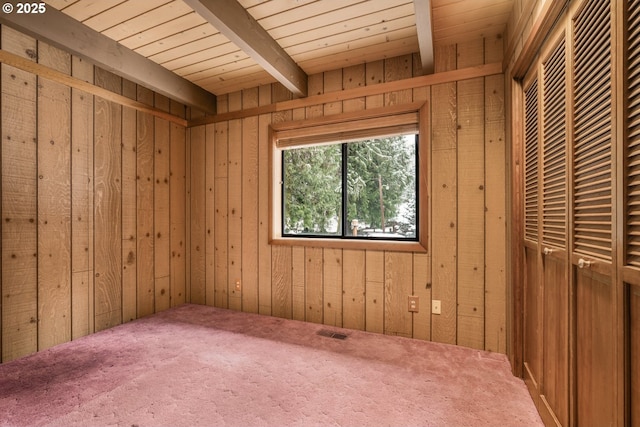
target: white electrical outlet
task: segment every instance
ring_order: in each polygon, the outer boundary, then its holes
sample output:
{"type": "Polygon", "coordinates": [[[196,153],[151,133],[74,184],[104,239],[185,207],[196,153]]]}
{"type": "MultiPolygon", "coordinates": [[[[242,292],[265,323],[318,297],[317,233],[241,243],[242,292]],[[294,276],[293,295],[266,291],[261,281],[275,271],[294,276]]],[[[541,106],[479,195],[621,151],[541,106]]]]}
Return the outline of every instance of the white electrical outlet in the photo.
{"type": "Polygon", "coordinates": [[[440,315],[441,313],[441,301],[439,300],[432,300],[432,313],[440,315]]]}

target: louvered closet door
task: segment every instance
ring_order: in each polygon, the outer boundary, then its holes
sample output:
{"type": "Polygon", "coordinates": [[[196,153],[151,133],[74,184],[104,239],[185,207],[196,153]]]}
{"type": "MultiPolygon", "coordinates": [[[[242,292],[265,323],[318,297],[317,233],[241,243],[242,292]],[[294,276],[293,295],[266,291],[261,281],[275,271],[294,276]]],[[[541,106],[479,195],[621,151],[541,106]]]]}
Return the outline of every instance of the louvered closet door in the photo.
{"type": "Polygon", "coordinates": [[[525,381],[532,395],[540,395],[539,385],[542,373],[542,322],[542,281],[538,280],[539,238],[539,204],[540,188],[539,147],[539,103],[537,69],[525,87],[524,100],[524,162],[524,269],[524,353],[525,381]]]}
{"type": "Polygon", "coordinates": [[[640,246],[640,0],[632,0],[627,3],[627,67],[628,71],[627,82],[627,129],[626,148],[627,162],[625,171],[627,180],[626,193],[625,268],[633,273],[628,275],[626,308],[628,306],[629,332],[629,344],[627,357],[630,362],[625,377],[629,378],[629,409],[630,426],[635,427],[640,427],[640,246]]]}
{"type": "Polygon", "coordinates": [[[542,410],[548,412],[564,426],[568,425],[569,415],[568,375],[569,371],[569,318],[568,314],[569,302],[567,234],[568,226],[568,190],[567,97],[567,59],[564,32],[551,46],[542,57],[542,144],[541,158],[542,174],[542,216],[541,220],[542,250],[542,285],[543,289],[542,306],[542,374],[540,391],[541,395],[542,410]]]}
{"type": "Polygon", "coordinates": [[[572,259],[576,298],[575,312],[576,320],[576,424],[582,426],[609,426],[615,418],[615,358],[616,334],[613,314],[614,292],[611,276],[612,248],[612,170],[614,156],[612,132],[612,123],[611,6],[610,0],[586,0],[572,14],[573,42],[573,176],[572,194],[573,200],[572,259]]]}

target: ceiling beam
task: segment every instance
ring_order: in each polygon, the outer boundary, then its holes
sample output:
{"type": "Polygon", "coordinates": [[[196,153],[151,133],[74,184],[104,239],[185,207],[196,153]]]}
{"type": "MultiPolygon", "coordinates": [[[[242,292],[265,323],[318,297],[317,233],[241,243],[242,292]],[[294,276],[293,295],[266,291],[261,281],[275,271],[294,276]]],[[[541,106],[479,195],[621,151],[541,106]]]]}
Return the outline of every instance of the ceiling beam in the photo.
{"type": "Polygon", "coordinates": [[[232,42],[258,63],[265,70],[294,94],[303,97],[307,96],[307,84],[308,78],[306,74],[297,64],[254,18],[246,11],[242,5],[235,0],[183,0],[232,42]]]}
{"type": "Polygon", "coordinates": [[[422,66],[422,71],[423,75],[434,73],[434,53],[433,36],[432,17],[431,0],[414,0],[414,4],[419,47],[422,66]]]}
{"type": "Polygon", "coordinates": [[[52,7],[48,7],[45,14],[30,14],[4,13],[0,14],[0,22],[87,60],[102,68],[141,85],[177,101],[211,114],[216,114],[216,96],[191,82],[177,75],[154,62],[127,48],[52,7]]]}

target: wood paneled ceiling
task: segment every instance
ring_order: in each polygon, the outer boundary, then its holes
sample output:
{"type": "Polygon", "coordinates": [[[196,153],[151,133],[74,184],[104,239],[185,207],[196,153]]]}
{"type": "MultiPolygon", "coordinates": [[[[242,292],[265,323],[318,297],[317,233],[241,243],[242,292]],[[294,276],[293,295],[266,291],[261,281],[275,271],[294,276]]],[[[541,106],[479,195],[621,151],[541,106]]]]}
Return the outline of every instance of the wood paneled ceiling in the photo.
{"type": "MultiPolygon", "coordinates": [[[[111,39],[214,94],[218,95],[273,82],[274,78],[256,61],[195,11],[184,0],[45,0],[47,4],[111,39]]],[[[420,51],[417,32],[415,10],[420,10],[413,2],[429,2],[429,0],[237,0],[241,5],[295,62],[308,75],[361,63],[420,51]]],[[[431,0],[431,20],[434,45],[455,43],[476,37],[503,34],[514,0],[431,0]]]]}

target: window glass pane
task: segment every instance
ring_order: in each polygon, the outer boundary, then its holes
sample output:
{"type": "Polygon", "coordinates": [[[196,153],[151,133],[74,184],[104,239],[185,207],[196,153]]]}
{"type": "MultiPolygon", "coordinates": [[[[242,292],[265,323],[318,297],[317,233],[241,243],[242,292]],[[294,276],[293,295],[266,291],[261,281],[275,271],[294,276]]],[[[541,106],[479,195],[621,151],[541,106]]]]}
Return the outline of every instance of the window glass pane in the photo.
{"type": "Polygon", "coordinates": [[[407,135],[368,140],[347,144],[347,227],[350,227],[345,235],[371,238],[394,239],[415,239],[417,231],[416,226],[417,217],[416,204],[416,135],[407,135]]]}
{"type": "Polygon", "coordinates": [[[284,196],[283,229],[283,235],[341,235],[342,193],[342,153],[340,144],[327,145],[288,150],[283,151],[284,186],[283,191],[284,196]]]}

